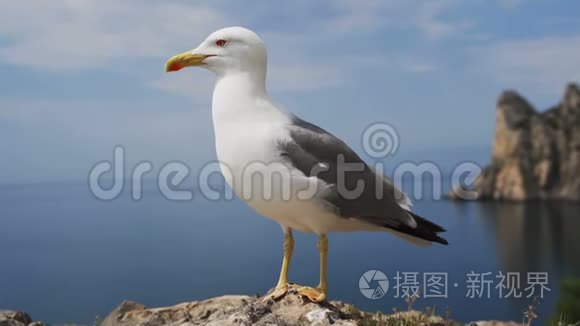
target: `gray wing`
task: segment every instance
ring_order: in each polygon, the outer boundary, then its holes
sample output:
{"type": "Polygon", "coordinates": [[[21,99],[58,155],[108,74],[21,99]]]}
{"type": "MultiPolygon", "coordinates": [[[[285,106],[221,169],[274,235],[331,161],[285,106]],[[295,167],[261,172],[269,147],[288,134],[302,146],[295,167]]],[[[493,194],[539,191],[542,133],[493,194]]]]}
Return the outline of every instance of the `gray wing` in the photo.
{"type": "Polygon", "coordinates": [[[291,140],[279,144],[282,158],[287,160],[296,168],[308,176],[315,176],[331,186],[331,190],[326,194],[324,199],[334,207],[338,215],[347,218],[354,218],[363,220],[368,223],[393,229],[425,240],[434,241],[447,244],[445,240],[437,236],[436,232],[444,232],[443,228],[420,217],[409,211],[410,202],[406,195],[400,191],[385,177],[377,174],[351,149],[341,140],[319,127],[294,116],[291,123],[288,127],[291,140]],[[360,193],[353,192],[360,184],[364,185],[360,193]],[[382,195],[378,195],[377,190],[382,191],[382,195]]]}

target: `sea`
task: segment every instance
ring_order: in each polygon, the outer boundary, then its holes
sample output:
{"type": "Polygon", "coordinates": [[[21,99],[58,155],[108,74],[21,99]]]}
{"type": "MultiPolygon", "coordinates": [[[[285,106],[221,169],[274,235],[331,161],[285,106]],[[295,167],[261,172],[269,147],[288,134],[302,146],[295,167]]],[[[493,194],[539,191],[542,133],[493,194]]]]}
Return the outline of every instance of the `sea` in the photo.
{"type": "MultiPolygon", "coordinates": [[[[138,201],[134,199],[128,187],[114,200],[103,200],[94,196],[86,181],[0,185],[0,309],[26,310],[34,319],[56,324],[74,323],[91,325],[106,315],[124,300],[132,300],[154,307],[230,294],[262,295],[275,285],[281,265],[283,235],[279,225],[257,214],[237,198],[209,200],[196,191],[191,200],[169,200],[151,181],[138,201]]],[[[566,202],[505,203],[501,202],[456,202],[426,195],[414,200],[414,211],[446,228],[447,246],[435,244],[429,247],[418,247],[388,233],[355,232],[330,234],[328,263],[329,299],[351,303],[363,310],[390,313],[409,309],[430,310],[458,321],[491,320],[523,321],[525,312],[531,309],[540,317],[537,322],[542,323],[553,317],[562,280],[580,276],[580,205],[566,202]],[[371,297],[362,289],[376,289],[371,297]],[[406,295],[418,296],[417,300],[405,300],[406,295]]],[[[318,254],[315,235],[296,232],[296,245],[290,269],[290,281],[313,286],[318,283],[318,254]]]]}

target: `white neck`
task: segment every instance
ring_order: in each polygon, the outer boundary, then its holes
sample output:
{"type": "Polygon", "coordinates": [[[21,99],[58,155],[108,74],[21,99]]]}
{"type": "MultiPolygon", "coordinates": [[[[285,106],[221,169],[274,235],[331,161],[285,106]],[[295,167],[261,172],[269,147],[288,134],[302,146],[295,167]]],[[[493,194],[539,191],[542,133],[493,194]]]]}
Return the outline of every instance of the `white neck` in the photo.
{"type": "Polygon", "coordinates": [[[242,71],[238,72],[220,75],[219,74],[214,87],[212,103],[212,113],[214,122],[227,118],[236,120],[236,116],[251,114],[246,110],[258,110],[262,107],[259,102],[269,102],[269,97],[266,91],[265,82],[265,72],[249,72],[242,71]]]}
{"type": "Polygon", "coordinates": [[[235,171],[243,171],[243,164],[253,161],[268,162],[273,158],[264,154],[270,152],[264,148],[270,148],[273,152],[277,142],[272,139],[278,139],[280,130],[289,123],[291,117],[272,103],[265,89],[265,74],[242,72],[230,73],[223,75],[218,75],[213,94],[212,107],[212,118],[213,122],[217,157],[220,161],[225,162],[235,171]]]}

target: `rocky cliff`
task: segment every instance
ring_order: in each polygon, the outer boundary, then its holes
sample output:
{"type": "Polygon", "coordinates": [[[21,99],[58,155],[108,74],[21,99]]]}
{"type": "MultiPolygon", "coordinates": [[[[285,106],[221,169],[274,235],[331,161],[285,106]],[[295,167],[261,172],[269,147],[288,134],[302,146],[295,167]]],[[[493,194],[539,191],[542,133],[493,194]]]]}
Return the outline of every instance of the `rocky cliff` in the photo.
{"type": "MultiPolygon", "coordinates": [[[[580,200],[580,90],[576,84],[569,84],[560,103],[544,112],[539,112],[523,97],[513,90],[503,92],[498,99],[496,113],[496,125],[491,164],[485,168],[475,183],[475,190],[478,194],[478,199],[509,200],[525,200],[548,199],[580,200]]],[[[460,198],[455,190],[450,197],[460,198]]]]}

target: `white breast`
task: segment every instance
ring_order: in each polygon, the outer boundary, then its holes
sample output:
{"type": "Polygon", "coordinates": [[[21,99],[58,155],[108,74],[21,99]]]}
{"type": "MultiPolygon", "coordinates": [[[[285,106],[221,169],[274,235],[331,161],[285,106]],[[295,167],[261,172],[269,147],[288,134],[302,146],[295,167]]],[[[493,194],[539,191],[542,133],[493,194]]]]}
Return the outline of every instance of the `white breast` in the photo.
{"type": "Polygon", "coordinates": [[[280,142],[289,141],[289,135],[286,128],[291,122],[289,116],[272,104],[265,93],[257,96],[250,91],[240,91],[242,81],[233,77],[219,80],[214,91],[212,109],[217,155],[222,164],[222,172],[227,183],[237,195],[260,214],[288,227],[305,232],[326,233],[330,231],[352,231],[358,229],[365,229],[369,227],[357,221],[336,216],[325,201],[318,199],[327,186],[323,181],[313,177],[308,177],[288,163],[282,161],[278,147],[280,142]],[[306,199],[299,196],[306,194],[306,199]]]}

